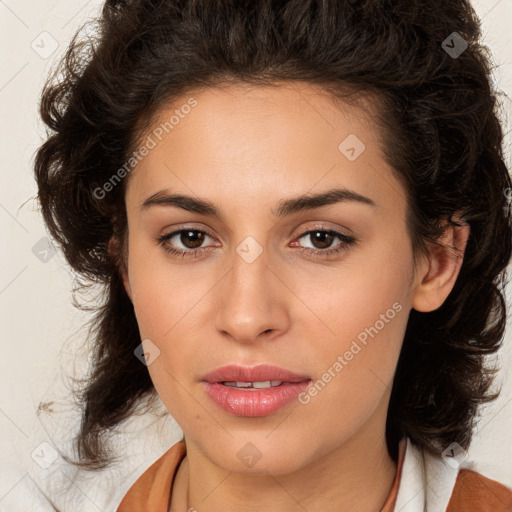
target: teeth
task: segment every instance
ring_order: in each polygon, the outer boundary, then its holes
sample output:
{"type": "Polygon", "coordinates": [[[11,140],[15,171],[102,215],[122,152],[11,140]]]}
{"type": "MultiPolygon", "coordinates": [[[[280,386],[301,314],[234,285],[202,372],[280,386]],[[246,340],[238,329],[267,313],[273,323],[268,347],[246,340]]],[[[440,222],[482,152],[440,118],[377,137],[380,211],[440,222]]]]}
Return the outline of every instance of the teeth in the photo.
{"type": "Polygon", "coordinates": [[[251,388],[262,389],[279,386],[284,382],[281,381],[273,380],[271,381],[245,382],[240,381],[232,382],[222,382],[224,385],[232,387],[243,388],[251,388]]]}
{"type": "Polygon", "coordinates": [[[271,386],[271,382],[269,381],[266,381],[262,382],[254,382],[252,383],[252,387],[261,389],[264,388],[270,388],[271,386]]]}

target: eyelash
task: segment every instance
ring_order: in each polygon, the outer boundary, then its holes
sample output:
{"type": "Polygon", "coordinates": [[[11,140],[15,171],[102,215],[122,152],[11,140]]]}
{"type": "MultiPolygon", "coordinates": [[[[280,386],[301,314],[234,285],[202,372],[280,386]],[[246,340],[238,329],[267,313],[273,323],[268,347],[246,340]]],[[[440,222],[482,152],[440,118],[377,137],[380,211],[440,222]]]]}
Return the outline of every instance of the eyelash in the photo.
{"type": "MultiPolygon", "coordinates": [[[[342,252],[348,250],[349,246],[356,243],[356,239],[333,229],[326,229],[316,228],[303,233],[297,238],[300,239],[312,233],[326,233],[334,236],[340,239],[343,243],[336,248],[332,249],[314,249],[306,247],[298,248],[299,252],[304,253],[304,252],[317,258],[322,258],[331,256],[342,252]]],[[[202,230],[184,228],[162,236],[157,238],[158,243],[163,246],[163,249],[168,253],[176,256],[187,257],[200,257],[204,252],[209,250],[209,248],[202,248],[186,250],[180,250],[170,246],[166,242],[178,234],[185,232],[203,233],[212,238],[214,237],[207,232],[202,230]]]]}

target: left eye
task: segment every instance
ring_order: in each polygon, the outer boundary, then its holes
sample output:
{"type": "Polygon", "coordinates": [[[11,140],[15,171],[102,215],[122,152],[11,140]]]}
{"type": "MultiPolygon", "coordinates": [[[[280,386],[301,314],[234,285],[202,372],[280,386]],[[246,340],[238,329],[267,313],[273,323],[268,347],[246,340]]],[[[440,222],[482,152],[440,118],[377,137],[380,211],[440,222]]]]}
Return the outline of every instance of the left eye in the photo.
{"type": "Polygon", "coordinates": [[[200,248],[204,241],[206,237],[212,238],[205,232],[199,230],[183,229],[163,236],[158,240],[162,243],[164,243],[164,247],[168,249],[173,249],[167,244],[165,244],[166,241],[170,241],[174,238],[177,238],[180,243],[184,245],[184,249],[194,250],[200,248]]]}
{"type": "Polygon", "coordinates": [[[298,238],[299,239],[306,237],[310,237],[310,240],[313,240],[313,244],[319,244],[319,246],[314,246],[313,249],[326,249],[330,247],[334,239],[338,238],[344,242],[349,243],[351,240],[351,238],[337,231],[333,230],[323,230],[317,229],[315,230],[311,230],[305,233],[298,238]]]}
{"type": "MultiPolygon", "coordinates": [[[[212,249],[212,247],[201,247],[206,238],[214,238],[204,231],[193,229],[181,229],[159,237],[158,241],[168,253],[183,256],[197,256],[206,251],[212,249]],[[175,243],[169,243],[176,238],[183,245],[183,249],[175,247],[175,243]]],[[[309,253],[320,257],[341,251],[347,249],[349,245],[355,242],[354,238],[335,230],[314,229],[306,232],[299,236],[297,240],[308,237],[313,241],[313,247],[307,247],[299,246],[299,251],[309,253]],[[334,248],[330,248],[333,242],[337,238],[343,242],[334,248]]],[[[293,242],[294,246],[296,246],[296,242],[293,242]]]]}

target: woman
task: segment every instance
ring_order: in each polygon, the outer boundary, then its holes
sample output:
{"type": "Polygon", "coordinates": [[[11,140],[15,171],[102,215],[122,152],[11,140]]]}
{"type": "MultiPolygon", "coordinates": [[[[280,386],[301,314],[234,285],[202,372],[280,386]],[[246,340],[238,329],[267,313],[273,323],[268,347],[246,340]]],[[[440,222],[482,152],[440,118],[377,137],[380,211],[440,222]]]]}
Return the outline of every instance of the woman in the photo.
{"type": "Polygon", "coordinates": [[[36,157],[35,170],[44,219],[75,272],[105,285],[107,299],[94,319],[95,350],[90,377],[83,391],[83,415],[75,465],[93,470],[110,464],[104,434],[129,416],[143,397],[159,398],[182,429],[184,438],[138,476],[112,510],[127,511],[305,510],[360,511],[423,510],[511,510],[512,490],[464,466],[479,405],[496,397],[489,392],[493,371],[483,358],[499,349],[505,328],[504,276],[512,249],[506,197],[511,182],[502,155],[502,130],[495,112],[496,97],[490,82],[490,64],[479,42],[479,23],[468,1],[279,1],[192,1],[108,0],[91,47],[74,40],[65,60],[43,92],[41,116],[52,132],[36,157]]]}

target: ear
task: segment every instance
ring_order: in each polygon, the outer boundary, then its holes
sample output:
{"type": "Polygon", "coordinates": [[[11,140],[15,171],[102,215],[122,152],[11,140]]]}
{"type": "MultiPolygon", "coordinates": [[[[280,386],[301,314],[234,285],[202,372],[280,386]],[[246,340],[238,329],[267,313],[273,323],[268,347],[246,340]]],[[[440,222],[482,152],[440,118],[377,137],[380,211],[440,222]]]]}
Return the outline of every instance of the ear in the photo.
{"type": "Polygon", "coordinates": [[[132,299],[132,294],[131,287],[129,281],[128,272],[126,266],[126,260],[125,256],[122,252],[121,244],[118,238],[114,234],[109,241],[107,250],[109,255],[115,263],[122,278],[125,290],[131,301],[132,299]]]}
{"type": "Polygon", "coordinates": [[[421,312],[430,312],[439,308],[447,298],[454,286],[462,264],[465,250],[470,232],[470,226],[462,222],[457,222],[465,225],[455,226],[448,224],[442,236],[439,240],[439,245],[430,243],[428,256],[421,257],[421,262],[417,268],[417,277],[412,299],[412,307],[421,312]]]}

